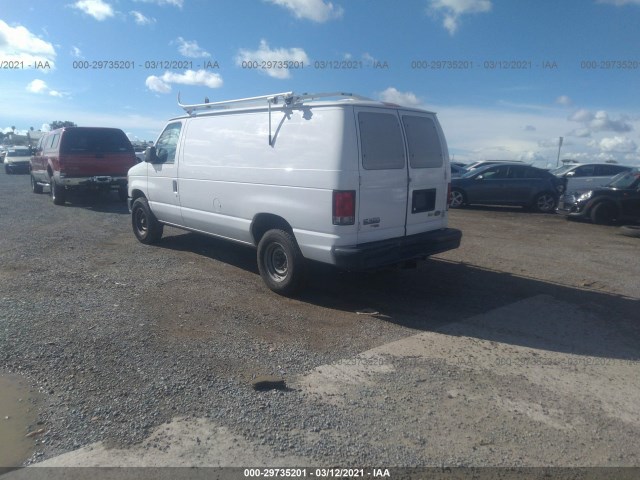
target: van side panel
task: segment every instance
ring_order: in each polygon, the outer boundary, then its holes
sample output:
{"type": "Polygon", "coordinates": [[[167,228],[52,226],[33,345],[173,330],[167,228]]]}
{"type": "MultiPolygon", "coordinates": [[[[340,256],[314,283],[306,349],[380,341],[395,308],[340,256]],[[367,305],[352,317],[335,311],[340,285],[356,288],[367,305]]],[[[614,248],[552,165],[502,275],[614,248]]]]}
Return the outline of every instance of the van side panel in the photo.
{"type": "Polygon", "coordinates": [[[357,144],[353,124],[344,120],[349,107],[308,107],[291,109],[273,109],[271,115],[273,143],[269,146],[269,115],[267,110],[253,112],[220,114],[189,118],[185,123],[183,147],[179,162],[178,180],[183,221],[185,227],[247,243],[254,243],[249,228],[254,218],[262,212],[280,216],[293,226],[295,236],[305,257],[322,261],[331,261],[331,246],[335,245],[339,234],[341,242],[355,243],[357,236],[357,225],[336,227],[332,223],[332,190],[358,190],[357,144]]]}

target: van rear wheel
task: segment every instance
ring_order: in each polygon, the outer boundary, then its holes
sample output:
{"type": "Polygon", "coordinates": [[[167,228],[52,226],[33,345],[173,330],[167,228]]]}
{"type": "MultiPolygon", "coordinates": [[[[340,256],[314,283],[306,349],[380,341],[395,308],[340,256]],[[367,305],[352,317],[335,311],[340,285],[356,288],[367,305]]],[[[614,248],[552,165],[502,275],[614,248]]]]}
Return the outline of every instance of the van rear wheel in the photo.
{"type": "Polygon", "coordinates": [[[156,242],[162,237],[163,231],[163,225],[159,223],[149,206],[147,200],[144,198],[138,198],[133,202],[131,213],[132,226],[134,234],[139,241],[144,244],[152,244],[156,242]]]}
{"type": "Polygon", "coordinates": [[[274,229],[266,232],[258,244],[257,257],[258,269],[263,280],[270,289],[279,294],[287,296],[294,294],[302,285],[304,280],[305,260],[293,235],[287,231],[274,229]]]}

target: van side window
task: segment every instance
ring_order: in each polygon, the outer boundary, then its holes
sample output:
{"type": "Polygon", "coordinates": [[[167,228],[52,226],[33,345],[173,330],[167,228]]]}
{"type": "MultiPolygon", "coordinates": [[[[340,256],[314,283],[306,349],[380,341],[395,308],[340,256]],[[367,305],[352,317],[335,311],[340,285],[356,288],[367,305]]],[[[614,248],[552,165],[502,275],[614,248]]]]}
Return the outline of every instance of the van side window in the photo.
{"type": "Polygon", "coordinates": [[[398,169],[404,168],[404,146],[399,123],[396,115],[383,113],[360,112],[358,116],[363,168],[369,170],[398,169]]]}
{"type": "Polygon", "coordinates": [[[158,159],[158,163],[175,163],[175,156],[181,128],[181,122],[176,122],[168,125],[167,126],[159,138],[156,143],[156,152],[158,159]]]}
{"type": "Polygon", "coordinates": [[[431,118],[406,115],[402,117],[403,123],[407,137],[409,152],[409,160],[411,168],[435,168],[442,167],[443,163],[442,149],[436,126],[434,122],[431,118]]]}

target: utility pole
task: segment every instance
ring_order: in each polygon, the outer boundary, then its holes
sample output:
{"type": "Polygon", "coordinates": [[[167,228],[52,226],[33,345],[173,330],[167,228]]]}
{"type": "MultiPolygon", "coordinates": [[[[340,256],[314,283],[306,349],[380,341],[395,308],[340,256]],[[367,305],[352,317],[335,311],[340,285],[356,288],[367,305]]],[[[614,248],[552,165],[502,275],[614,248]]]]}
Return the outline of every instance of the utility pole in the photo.
{"type": "Polygon", "coordinates": [[[560,156],[561,147],[563,143],[563,136],[559,137],[559,144],[558,149],[557,162],[556,167],[558,167],[559,166],[560,156]]]}

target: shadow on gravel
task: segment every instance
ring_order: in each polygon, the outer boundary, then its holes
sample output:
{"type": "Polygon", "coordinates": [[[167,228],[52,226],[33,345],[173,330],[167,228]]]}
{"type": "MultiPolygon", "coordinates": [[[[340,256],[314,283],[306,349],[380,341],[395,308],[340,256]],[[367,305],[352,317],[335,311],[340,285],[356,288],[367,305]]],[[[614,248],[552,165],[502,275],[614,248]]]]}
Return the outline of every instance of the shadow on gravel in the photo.
{"type": "MultiPolygon", "coordinates": [[[[305,304],[352,314],[360,320],[383,321],[414,329],[475,338],[545,350],[597,357],[640,360],[640,322],[638,314],[640,302],[634,299],[597,291],[556,284],[471,265],[432,258],[411,270],[392,269],[370,273],[340,272],[320,264],[309,264],[307,288],[296,298],[297,302],[284,302],[289,310],[299,308],[303,316],[305,304]]],[[[158,246],[173,250],[196,253],[257,275],[255,250],[196,234],[187,233],[163,237],[158,246]]],[[[318,327],[310,323],[290,324],[289,338],[311,334],[318,327]]],[[[272,295],[276,303],[279,298],[264,288],[266,295],[272,295]]],[[[337,321],[334,328],[341,328],[337,321]]]]}
{"type": "Polygon", "coordinates": [[[355,311],[364,307],[377,313],[376,317],[400,325],[419,330],[476,338],[544,350],[606,358],[640,360],[640,322],[638,314],[640,304],[638,300],[617,295],[547,282],[465,264],[435,259],[430,259],[414,270],[401,270],[364,274],[324,272],[312,280],[310,286],[301,299],[310,303],[330,308],[355,311]]]}
{"type": "MultiPolygon", "coordinates": [[[[117,192],[81,191],[67,191],[66,198],[65,208],[80,208],[101,213],[105,213],[127,215],[129,214],[127,203],[119,200],[117,192]]],[[[48,195],[48,189],[44,192],[48,195]]]]}
{"type": "Polygon", "coordinates": [[[256,251],[252,248],[199,234],[187,232],[181,232],[176,235],[164,235],[161,239],[155,246],[172,250],[196,253],[203,255],[211,259],[232,265],[257,275],[258,271],[256,260],[256,251]]]}

